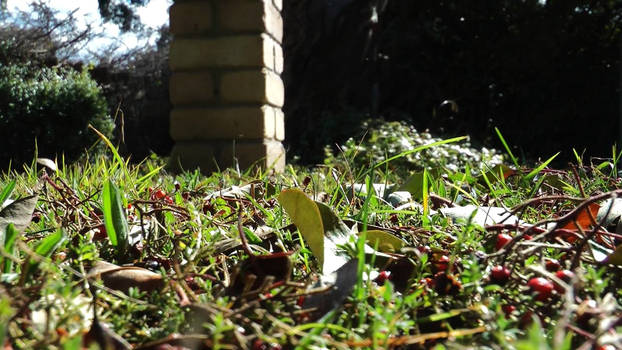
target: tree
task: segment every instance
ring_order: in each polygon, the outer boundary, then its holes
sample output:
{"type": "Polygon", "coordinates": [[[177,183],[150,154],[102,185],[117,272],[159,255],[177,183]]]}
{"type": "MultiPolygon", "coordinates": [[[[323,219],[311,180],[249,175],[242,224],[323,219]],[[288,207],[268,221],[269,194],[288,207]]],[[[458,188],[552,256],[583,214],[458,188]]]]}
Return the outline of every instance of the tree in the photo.
{"type": "Polygon", "coordinates": [[[143,29],[143,27],[138,16],[135,14],[135,6],[144,6],[148,4],[150,0],[98,0],[100,16],[106,21],[110,21],[118,25],[122,32],[133,31],[139,31],[143,29]]]}

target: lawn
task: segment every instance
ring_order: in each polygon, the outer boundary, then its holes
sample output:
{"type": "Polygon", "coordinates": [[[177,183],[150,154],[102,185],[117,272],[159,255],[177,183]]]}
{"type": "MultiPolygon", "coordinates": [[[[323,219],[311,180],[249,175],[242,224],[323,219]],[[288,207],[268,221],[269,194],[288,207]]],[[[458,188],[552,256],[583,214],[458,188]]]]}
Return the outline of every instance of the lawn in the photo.
{"type": "Polygon", "coordinates": [[[463,138],[442,140],[389,125],[370,133],[368,141],[352,140],[335,153],[327,151],[326,164],[312,168],[290,165],[282,175],[255,167],[243,173],[228,169],[206,176],[197,171],[169,175],[163,159],[150,158],[137,165],[121,158],[109,140],[107,153],[67,166],[60,160],[40,159],[23,168],[7,171],[0,177],[0,341],[6,349],[78,349],[87,348],[126,349],[348,349],[352,348],[437,349],[470,348],[501,349],[614,349],[622,346],[620,296],[622,244],[619,156],[615,148],[609,158],[586,160],[576,153],[576,161],[560,171],[549,166],[556,156],[534,164],[517,159],[499,132],[498,136],[504,152],[472,149],[463,138]]]}

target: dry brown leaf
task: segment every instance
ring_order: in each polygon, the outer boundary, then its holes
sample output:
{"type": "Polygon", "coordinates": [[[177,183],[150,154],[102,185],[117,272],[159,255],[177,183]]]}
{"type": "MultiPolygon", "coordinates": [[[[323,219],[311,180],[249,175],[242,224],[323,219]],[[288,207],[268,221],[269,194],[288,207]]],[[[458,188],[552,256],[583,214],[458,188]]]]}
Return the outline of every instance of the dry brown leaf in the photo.
{"type": "Polygon", "coordinates": [[[130,287],[135,287],[142,291],[148,292],[164,287],[164,281],[161,275],[144,268],[132,266],[120,266],[103,261],[98,261],[88,274],[91,277],[100,277],[106,287],[116,290],[127,292],[130,287]]]}

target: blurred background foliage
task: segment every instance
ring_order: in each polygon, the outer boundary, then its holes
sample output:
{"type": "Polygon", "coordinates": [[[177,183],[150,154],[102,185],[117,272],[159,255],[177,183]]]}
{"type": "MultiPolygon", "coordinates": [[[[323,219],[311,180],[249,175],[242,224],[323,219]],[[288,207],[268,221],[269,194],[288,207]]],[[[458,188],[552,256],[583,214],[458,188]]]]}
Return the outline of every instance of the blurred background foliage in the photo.
{"type": "Polygon", "coordinates": [[[620,54],[620,33],[622,1],[544,0],[508,1],[445,1],[343,0],[329,1],[284,1],[285,34],[286,132],[290,153],[298,155],[303,162],[318,162],[322,153],[308,151],[344,141],[347,133],[368,118],[408,121],[419,130],[427,129],[438,135],[470,134],[474,141],[498,147],[493,127],[498,126],[509,142],[518,146],[518,153],[532,158],[545,157],[562,150],[562,158],[572,158],[571,149],[586,150],[586,155],[606,155],[618,137],[620,54]]]}
{"type": "MultiPolygon", "coordinates": [[[[509,142],[518,148],[515,153],[531,158],[545,157],[562,150],[561,160],[572,158],[571,147],[590,155],[608,155],[612,144],[618,140],[622,0],[599,1],[574,0],[476,1],[324,0],[285,0],[283,12],[285,31],[284,37],[286,101],[286,143],[289,158],[308,164],[323,162],[325,145],[334,146],[357,134],[367,120],[404,121],[419,131],[443,137],[470,134],[473,146],[499,147],[493,128],[498,127],[509,142]]],[[[73,13],[60,15],[42,1],[34,1],[29,12],[1,13],[0,44],[12,49],[0,52],[0,63],[4,66],[26,61],[30,70],[50,69],[68,76],[70,70],[89,72],[87,78],[95,80],[107,104],[107,113],[115,124],[115,139],[124,155],[139,160],[151,154],[168,155],[173,143],[169,135],[168,52],[170,37],[167,25],[160,27],[156,44],[122,50],[117,46],[103,47],[86,60],[78,58],[77,52],[96,36],[90,28],[77,26],[73,13]]],[[[150,0],[88,0],[98,3],[101,19],[118,25],[121,30],[141,33],[146,30],[134,12],[150,0]]],[[[22,141],[32,146],[33,141],[25,137],[22,141]]]]}
{"type": "MultiPolygon", "coordinates": [[[[113,139],[123,154],[138,162],[153,153],[163,156],[169,153],[173,142],[169,135],[168,52],[170,37],[167,24],[158,30],[158,39],[154,44],[122,49],[123,42],[100,47],[96,52],[85,53],[84,47],[99,36],[90,25],[80,25],[74,13],[60,13],[47,1],[33,1],[28,11],[3,12],[0,18],[0,60],[0,121],[3,135],[10,139],[0,154],[0,166],[5,168],[12,157],[14,164],[30,162],[34,154],[35,138],[37,138],[39,155],[49,157],[65,155],[67,161],[75,160],[98,140],[97,135],[86,127],[90,123],[113,139]]],[[[111,21],[124,30],[130,30],[141,36],[147,30],[138,24],[134,9],[149,1],[111,2],[100,2],[100,14],[105,21],[111,21]],[[129,17],[125,20],[119,18],[124,14],[129,17]]]]}

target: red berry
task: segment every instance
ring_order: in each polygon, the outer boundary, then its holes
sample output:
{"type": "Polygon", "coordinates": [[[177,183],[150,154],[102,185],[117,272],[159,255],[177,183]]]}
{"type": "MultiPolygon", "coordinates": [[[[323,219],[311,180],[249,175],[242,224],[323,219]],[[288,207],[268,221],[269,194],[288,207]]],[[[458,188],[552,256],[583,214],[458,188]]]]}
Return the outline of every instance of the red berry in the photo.
{"type": "Polygon", "coordinates": [[[532,240],[533,238],[531,235],[525,234],[523,237],[524,240],[532,240]]]}
{"type": "Polygon", "coordinates": [[[152,200],[158,200],[162,199],[167,196],[166,192],[161,189],[156,189],[158,190],[153,191],[151,195],[152,200]]]}
{"type": "Polygon", "coordinates": [[[386,280],[390,279],[390,272],[388,271],[381,271],[374,281],[379,285],[384,285],[386,281],[386,280]]]}
{"type": "Polygon", "coordinates": [[[430,278],[427,277],[422,279],[419,282],[421,285],[429,287],[433,287],[434,285],[434,280],[430,278]]]}
{"type": "Polygon", "coordinates": [[[268,348],[268,344],[261,340],[262,339],[256,338],[252,345],[252,350],[267,350],[268,348]]]}
{"type": "Polygon", "coordinates": [[[164,200],[167,204],[172,205],[174,204],[174,200],[169,196],[167,194],[164,198],[164,200]]]}
{"type": "Polygon", "coordinates": [[[447,270],[450,260],[449,256],[443,255],[436,261],[436,267],[438,271],[443,271],[447,270]]]}
{"type": "Polygon", "coordinates": [[[501,307],[503,312],[505,313],[506,317],[509,317],[516,309],[517,308],[513,305],[506,304],[501,307]]]}
{"type": "Polygon", "coordinates": [[[462,288],[461,282],[453,275],[449,274],[448,275],[446,271],[442,271],[437,273],[434,277],[434,288],[436,292],[440,295],[456,295],[462,288]]]}
{"type": "Polygon", "coordinates": [[[558,260],[554,259],[545,259],[545,269],[550,272],[558,271],[561,267],[561,265],[558,260]]]}
{"type": "Polygon", "coordinates": [[[511,272],[508,268],[500,265],[493,267],[491,271],[491,277],[492,281],[496,283],[501,285],[506,283],[509,280],[511,272]]]}
{"type": "MultiPolygon", "coordinates": [[[[556,277],[565,282],[569,285],[571,283],[575,276],[575,275],[572,271],[566,270],[561,270],[556,272],[556,277]]],[[[561,293],[565,292],[565,289],[560,285],[556,283],[554,285],[555,290],[559,293],[561,293]]]]}
{"type": "Polygon", "coordinates": [[[610,344],[606,344],[608,345],[603,345],[598,348],[598,350],[616,350],[616,347],[610,344]]]}
{"type": "Polygon", "coordinates": [[[496,246],[496,250],[500,250],[502,248],[512,240],[512,236],[511,236],[508,234],[498,234],[497,237],[496,246]]]}
{"type": "Polygon", "coordinates": [[[552,282],[542,277],[535,277],[530,279],[527,284],[530,289],[532,293],[536,293],[535,300],[541,301],[545,301],[550,297],[553,290],[554,286],[552,282]]]}

